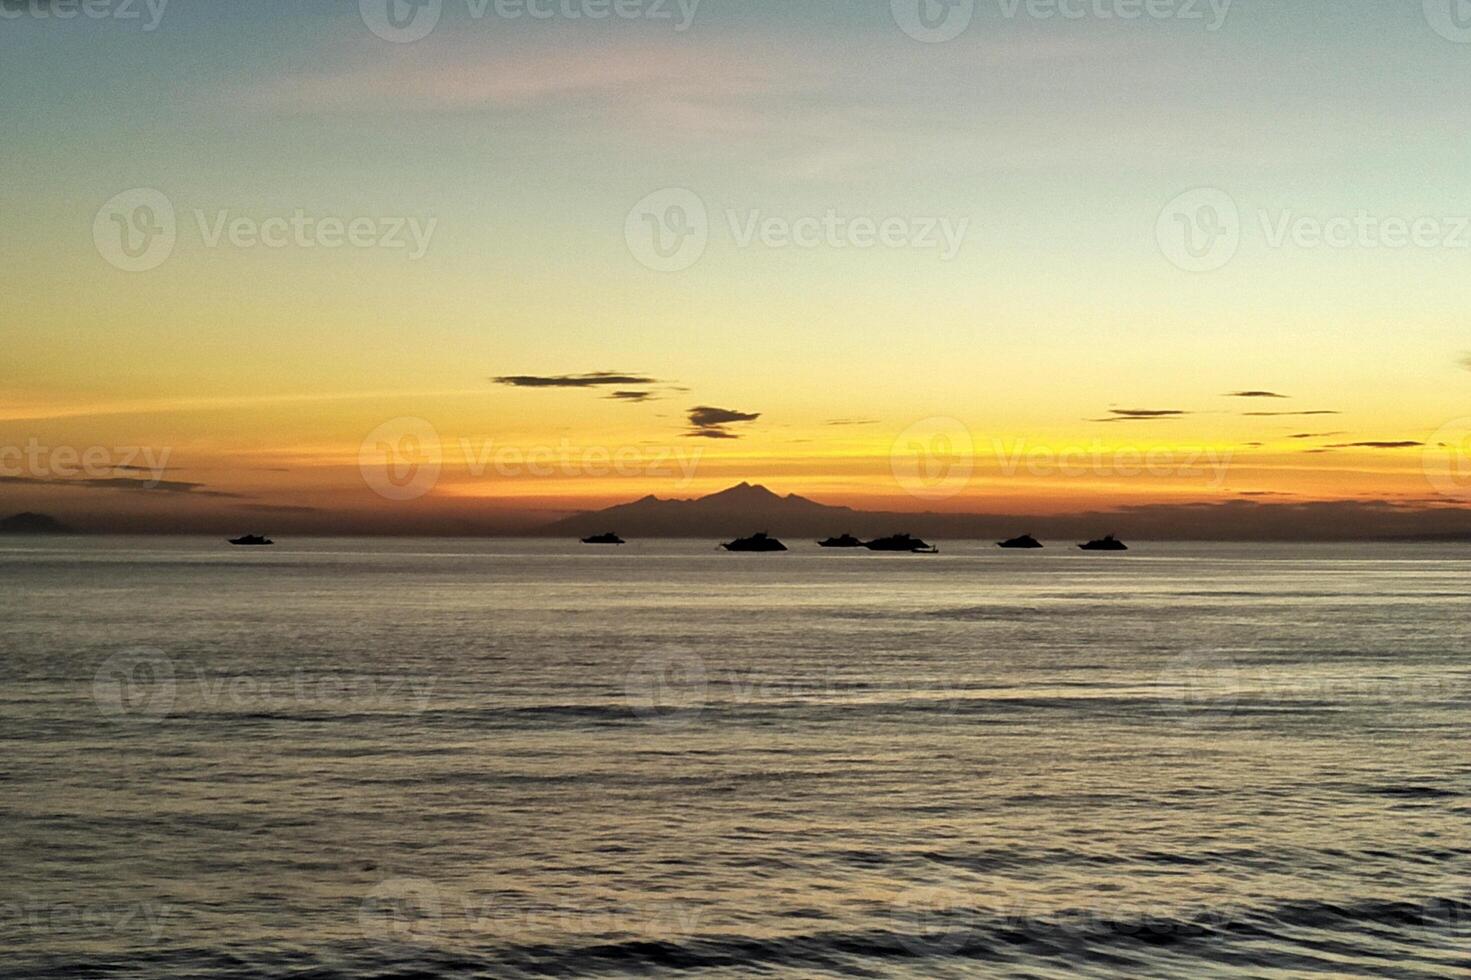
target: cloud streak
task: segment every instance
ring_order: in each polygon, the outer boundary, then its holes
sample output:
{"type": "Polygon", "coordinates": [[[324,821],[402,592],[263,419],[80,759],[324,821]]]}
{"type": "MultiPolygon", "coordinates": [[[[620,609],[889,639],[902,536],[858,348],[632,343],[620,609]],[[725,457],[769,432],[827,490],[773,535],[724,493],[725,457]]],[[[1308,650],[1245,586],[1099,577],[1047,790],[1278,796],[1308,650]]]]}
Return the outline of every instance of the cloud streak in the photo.
{"type": "Polygon", "coordinates": [[[717,439],[737,439],[739,435],[729,430],[728,426],[753,422],[761,418],[761,413],[750,413],[708,406],[699,406],[688,410],[688,420],[691,427],[687,433],[689,437],[717,439]]]}
{"type": "Polygon", "coordinates": [[[495,384],[521,388],[555,388],[578,389],[608,386],[627,386],[657,384],[658,380],[644,376],[607,371],[580,374],[547,376],[531,375],[517,375],[496,377],[492,379],[495,384]]]}
{"type": "Polygon", "coordinates": [[[1189,415],[1194,413],[1183,410],[1133,409],[1110,409],[1110,417],[1091,419],[1086,420],[1093,422],[1112,422],[1173,419],[1189,415]]]}
{"type": "Polygon", "coordinates": [[[181,481],[163,480],[147,480],[121,477],[77,479],[12,476],[0,476],[0,484],[39,486],[50,486],[131,492],[154,492],[218,498],[237,498],[241,495],[221,491],[209,490],[205,484],[181,481]]]}

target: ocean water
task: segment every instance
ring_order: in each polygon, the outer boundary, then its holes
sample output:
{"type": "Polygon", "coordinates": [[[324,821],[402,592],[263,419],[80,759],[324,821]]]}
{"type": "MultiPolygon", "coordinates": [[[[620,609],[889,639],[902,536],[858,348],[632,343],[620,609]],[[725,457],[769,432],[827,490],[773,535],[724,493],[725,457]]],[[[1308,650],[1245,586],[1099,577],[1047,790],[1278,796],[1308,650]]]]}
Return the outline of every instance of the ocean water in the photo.
{"type": "Polygon", "coordinates": [[[41,977],[467,977],[688,975],[825,977],[1465,977],[1471,969],[1471,549],[1450,546],[1140,545],[1131,554],[1020,553],[948,543],[937,557],[822,552],[808,544],[782,556],[726,555],[701,542],[638,543],[611,551],[543,541],[301,541],[253,551],[197,539],[7,539],[0,550],[0,975],[41,977]]]}

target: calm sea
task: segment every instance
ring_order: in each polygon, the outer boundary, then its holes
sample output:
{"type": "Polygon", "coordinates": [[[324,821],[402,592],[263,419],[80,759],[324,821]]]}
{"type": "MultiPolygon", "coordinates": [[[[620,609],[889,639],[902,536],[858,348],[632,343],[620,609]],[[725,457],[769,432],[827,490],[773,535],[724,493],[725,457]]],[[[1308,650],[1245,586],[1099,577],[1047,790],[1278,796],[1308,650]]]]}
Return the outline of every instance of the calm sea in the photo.
{"type": "Polygon", "coordinates": [[[785,556],[726,555],[698,542],[637,543],[613,551],[536,541],[295,541],[256,551],[198,539],[7,539],[0,550],[0,975],[169,978],[710,975],[975,977],[1466,977],[1471,959],[1471,547],[1142,545],[1122,556],[945,545],[935,558],[823,552],[806,542],[785,556]]]}

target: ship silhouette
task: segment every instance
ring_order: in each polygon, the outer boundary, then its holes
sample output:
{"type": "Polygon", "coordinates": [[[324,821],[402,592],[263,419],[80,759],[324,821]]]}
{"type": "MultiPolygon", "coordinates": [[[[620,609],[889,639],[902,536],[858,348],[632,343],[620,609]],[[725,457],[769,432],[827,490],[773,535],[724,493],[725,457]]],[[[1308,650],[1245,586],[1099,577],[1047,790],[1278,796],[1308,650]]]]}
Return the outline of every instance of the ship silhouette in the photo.
{"type": "Polygon", "coordinates": [[[849,533],[845,533],[839,537],[830,537],[822,541],[818,541],[819,546],[825,548],[859,548],[864,546],[864,543],[858,538],[849,533]]]}
{"type": "Polygon", "coordinates": [[[269,546],[274,544],[274,541],[266,537],[259,535],[248,534],[241,537],[227,540],[231,545],[240,546],[269,546]]]}
{"type": "Polygon", "coordinates": [[[1078,546],[1083,551],[1100,551],[1117,552],[1130,550],[1125,544],[1117,539],[1114,535],[1110,534],[1103,538],[1087,542],[1078,546]]]}
{"type": "Polygon", "coordinates": [[[581,543],[589,545],[622,545],[627,543],[615,533],[610,531],[605,533],[582,538],[581,543]]]}
{"type": "Polygon", "coordinates": [[[908,534],[899,534],[877,539],[868,542],[864,545],[869,551],[938,554],[938,548],[908,534]]]}
{"type": "Polygon", "coordinates": [[[1029,534],[1025,534],[1018,537],[998,542],[998,546],[1004,549],[1040,549],[1044,547],[1036,538],[1029,534]]]}
{"type": "Polygon", "coordinates": [[[782,542],[764,532],[760,532],[745,538],[740,538],[719,546],[725,550],[731,552],[784,552],[788,550],[782,542]]]}

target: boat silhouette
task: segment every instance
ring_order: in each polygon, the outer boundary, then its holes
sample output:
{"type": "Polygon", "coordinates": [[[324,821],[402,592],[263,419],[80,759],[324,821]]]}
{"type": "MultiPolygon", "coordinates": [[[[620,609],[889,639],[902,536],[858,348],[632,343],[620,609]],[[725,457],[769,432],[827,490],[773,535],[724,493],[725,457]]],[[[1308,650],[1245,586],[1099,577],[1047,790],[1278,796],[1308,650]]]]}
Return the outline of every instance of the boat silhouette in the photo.
{"type": "Polygon", "coordinates": [[[1117,552],[1130,550],[1125,544],[1117,539],[1114,535],[1110,534],[1103,538],[1087,542],[1078,546],[1083,551],[1102,551],[1117,552]]]}
{"type": "Polygon", "coordinates": [[[721,544],[721,548],[730,552],[784,552],[788,550],[783,543],[764,532],[760,532],[745,538],[739,538],[733,541],[721,544]]]}
{"type": "Polygon", "coordinates": [[[999,547],[1005,549],[1040,549],[1044,547],[1039,541],[1029,534],[1025,534],[1018,537],[998,542],[999,547]]]}
{"type": "Polygon", "coordinates": [[[937,554],[938,548],[908,534],[898,534],[865,543],[864,547],[871,551],[937,554]]]}
{"type": "Polygon", "coordinates": [[[589,545],[622,545],[627,543],[615,533],[610,531],[605,533],[582,538],[581,543],[589,545]]]}
{"type": "Polygon", "coordinates": [[[248,534],[241,537],[227,540],[231,545],[240,546],[269,546],[274,544],[274,541],[264,536],[248,534]]]}
{"type": "Polygon", "coordinates": [[[825,540],[818,542],[819,546],[825,548],[859,548],[865,546],[861,540],[849,533],[845,533],[839,537],[831,537],[825,540]]]}

